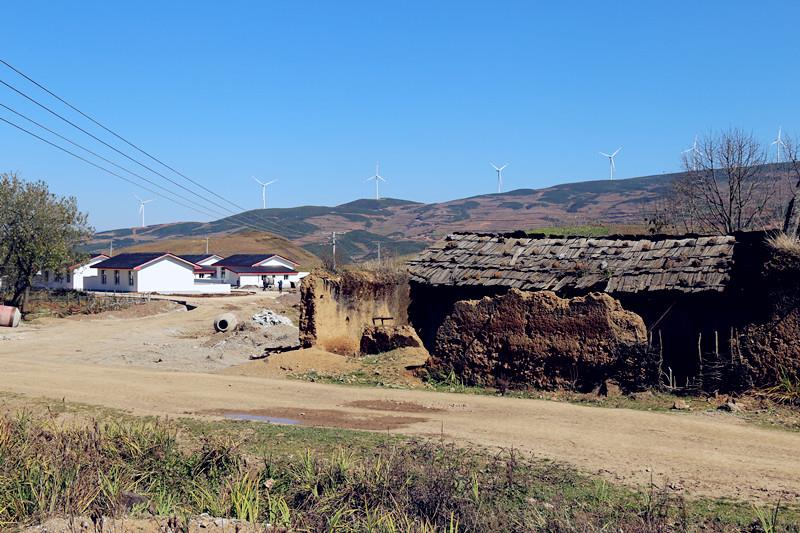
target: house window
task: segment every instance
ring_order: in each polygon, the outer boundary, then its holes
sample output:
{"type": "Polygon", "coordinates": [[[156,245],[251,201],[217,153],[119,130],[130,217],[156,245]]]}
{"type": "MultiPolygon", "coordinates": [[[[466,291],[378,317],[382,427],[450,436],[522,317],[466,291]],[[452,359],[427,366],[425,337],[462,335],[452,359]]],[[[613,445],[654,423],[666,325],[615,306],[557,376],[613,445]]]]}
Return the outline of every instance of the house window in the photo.
{"type": "Polygon", "coordinates": [[[67,283],[71,283],[71,274],[68,270],[66,273],[66,281],[67,283]]]}
{"type": "Polygon", "coordinates": [[[120,274],[119,270],[115,270],[114,273],[114,283],[115,285],[119,285],[120,283],[120,274]]]}
{"type": "Polygon", "coordinates": [[[287,280],[289,279],[289,275],[284,275],[284,278],[282,279],[287,280]]]}
{"type": "Polygon", "coordinates": [[[224,279],[226,276],[226,270],[225,268],[221,268],[220,273],[220,277],[224,279]]]}
{"type": "Polygon", "coordinates": [[[49,282],[49,274],[50,274],[49,270],[45,270],[44,273],[44,278],[45,282],[49,282]]]}
{"type": "Polygon", "coordinates": [[[134,285],[134,278],[133,271],[128,271],[128,283],[131,287],[132,286],[134,285]]]}
{"type": "Polygon", "coordinates": [[[105,285],[106,283],[107,285],[107,275],[106,270],[101,270],[101,284],[105,285]]]}
{"type": "Polygon", "coordinates": [[[54,274],[54,281],[58,283],[62,282],[63,278],[63,273],[62,275],[61,271],[56,271],[54,274]]]}

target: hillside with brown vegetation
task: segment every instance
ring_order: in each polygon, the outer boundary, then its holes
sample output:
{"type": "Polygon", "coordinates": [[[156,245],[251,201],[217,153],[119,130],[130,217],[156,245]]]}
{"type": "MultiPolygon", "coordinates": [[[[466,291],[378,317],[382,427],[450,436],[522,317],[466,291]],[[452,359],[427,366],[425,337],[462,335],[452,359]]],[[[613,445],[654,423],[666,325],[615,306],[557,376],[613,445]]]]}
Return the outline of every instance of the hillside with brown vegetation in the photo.
{"type": "MultiPolygon", "coordinates": [[[[330,254],[331,232],[337,232],[337,260],[341,263],[375,259],[380,248],[383,256],[401,257],[418,252],[448,233],[459,231],[495,232],[520,230],[587,235],[618,233],[637,233],[646,231],[645,219],[652,217],[657,204],[671,193],[673,181],[684,174],[672,173],[626,179],[588,181],[562,184],[540,189],[520,189],[428,204],[396,199],[362,199],[335,206],[304,206],[253,210],[211,222],[183,222],[99,232],[89,247],[90,251],[107,250],[109,241],[113,239],[115,248],[146,249],[139,245],[139,241],[156,241],[159,249],[170,248],[168,239],[186,239],[203,245],[192,249],[197,252],[204,251],[205,237],[210,236],[212,240],[256,226],[291,241],[276,241],[275,245],[300,247],[321,258],[330,254]]],[[[787,177],[768,165],[762,170],[762,178],[776,181],[781,187],[780,194],[786,195],[787,177]]]]}
{"type": "MultiPolygon", "coordinates": [[[[274,253],[298,262],[302,268],[310,269],[320,265],[320,260],[316,256],[299,246],[284,238],[266,232],[248,231],[241,231],[236,233],[211,236],[208,242],[208,249],[210,253],[214,253],[223,257],[239,253],[274,253]]],[[[157,240],[150,240],[122,248],[119,252],[143,252],[166,251],[176,254],[197,254],[206,252],[206,239],[195,237],[182,237],[157,240]]]]}

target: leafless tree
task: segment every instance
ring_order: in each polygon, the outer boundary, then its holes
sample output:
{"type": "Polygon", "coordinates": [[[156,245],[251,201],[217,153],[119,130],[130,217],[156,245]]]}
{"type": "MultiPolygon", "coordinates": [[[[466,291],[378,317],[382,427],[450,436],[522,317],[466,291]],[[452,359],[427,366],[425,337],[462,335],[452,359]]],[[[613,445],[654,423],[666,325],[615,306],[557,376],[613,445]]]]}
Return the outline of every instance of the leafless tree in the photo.
{"type": "Polygon", "coordinates": [[[674,184],[676,204],[682,211],[677,215],[687,218],[688,222],[699,230],[724,234],[768,226],[767,216],[776,192],[774,181],[764,177],[763,166],[766,162],[765,148],[750,134],[738,129],[731,129],[719,134],[706,136],[697,144],[697,150],[685,153],[683,159],[684,173],[674,184]]]}
{"type": "Polygon", "coordinates": [[[786,164],[789,175],[793,182],[795,182],[794,187],[793,194],[790,199],[786,212],[784,224],[784,232],[787,234],[800,236],[800,149],[796,140],[792,137],[786,137],[784,140],[784,153],[786,160],[786,164]]]}

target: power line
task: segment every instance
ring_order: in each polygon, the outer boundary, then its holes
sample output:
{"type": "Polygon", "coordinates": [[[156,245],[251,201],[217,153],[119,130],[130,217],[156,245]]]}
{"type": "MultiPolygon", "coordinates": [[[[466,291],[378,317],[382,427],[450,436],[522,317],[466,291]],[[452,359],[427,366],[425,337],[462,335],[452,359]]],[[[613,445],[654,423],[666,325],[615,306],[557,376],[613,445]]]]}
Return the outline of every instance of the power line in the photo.
{"type": "MultiPolygon", "coordinates": [[[[180,196],[159,184],[154,182],[147,178],[120,165],[113,161],[108,159],[101,155],[64,136],[42,124],[4,104],[0,103],[0,106],[29,122],[59,138],[115,167],[148,183],[180,198],[180,196]]],[[[212,213],[204,212],[213,217],[220,216],[220,212],[212,213]]],[[[200,206],[203,210],[207,208],[204,206],[200,206]]],[[[223,213],[223,217],[228,216],[223,213]]]]}
{"type": "Polygon", "coordinates": [[[202,200],[218,207],[225,211],[233,212],[232,210],[204,197],[195,191],[183,185],[123,152],[58,113],[0,78],[0,84],[4,85],[23,97],[75,128],[126,158],[159,176],[176,186],[196,196],[202,200]]]}
{"type": "MultiPolygon", "coordinates": [[[[285,231],[301,237],[306,235],[287,228],[282,228],[276,223],[265,220],[261,222],[272,226],[256,226],[246,221],[248,216],[252,220],[253,213],[240,213],[208,212],[211,208],[193,202],[199,208],[181,203],[179,205],[192,209],[212,218],[218,217],[229,218],[239,218],[235,222],[259,231],[266,231],[280,235],[285,231]]],[[[181,196],[165,187],[108,159],[101,155],[62,135],[6,105],[0,103],[2,107],[69,143],[114,166],[152,185],[188,202],[193,201],[181,196]]],[[[65,151],[62,147],[56,145],[9,121],[3,120],[11,125],[53,146],[65,151]]],[[[127,181],[161,197],[177,203],[174,199],[166,197],[141,185],[126,179],[127,181]]],[[[78,158],[107,172],[109,170],[99,166],[84,158],[78,158]]],[[[182,189],[186,188],[178,184],[182,189]]],[[[1,79],[0,83],[4,83],[1,79]]],[[[75,155],[68,151],[71,155],[75,155]]]]}
{"type": "Polygon", "coordinates": [[[200,209],[184,204],[177,200],[167,197],[134,181],[89,160],[42,137],[13,122],[0,116],[0,121],[4,122],[17,129],[43,142],[80,160],[105,172],[145,190],[160,197],[173,202],[183,207],[197,211],[208,216],[209,213],[201,211],[200,209]]]}
{"type": "MultiPolygon", "coordinates": [[[[243,207],[225,198],[170,166],[112,130],[82,111],[6,61],[0,58],[1,63],[36,86],[101,128],[158,163],[195,185],[237,208],[242,212],[249,211],[243,207]]],[[[177,183],[166,176],[124,153],[58,114],[26,94],[0,79],[0,82],[24,97],[108,147],[134,162],[209,203],[228,211],[233,212],[230,208],[223,207],[219,204],[200,195],[196,192],[177,183]]],[[[274,227],[280,228],[281,231],[271,230],[271,232],[280,234],[282,230],[299,237],[305,237],[303,233],[285,228],[281,228],[277,223],[269,221],[258,213],[252,213],[248,216],[255,216],[265,224],[270,224],[274,227]]]]}
{"type": "Polygon", "coordinates": [[[241,211],[245,211],[244,208],[233,202],[182,173],[151,154],[82,111],[72,104],[59,96],[6,61],[0,58],[1,63],[41,89],[79,114],[96,125],[151,159],[209,193],[222,200],[232,205],[241,211]]]}
{"type": "MultiPolygon", "coordinates": [[[[179,200],[164,195],[154,190],[144,186],[130,179],[104,167],[38,135],[15,123],[0,116],[1,121],[49,145],[109,174],[162,198],[172,202],[180,206],[200,213],[213,218],[218,215],[205,211],[206,207],[198,207],[195,205],[188,205],[179,200]]],[[[269,231],[262,227],[256,226],[244,220],[238,220],[235,222],[245,226],[260,231],[269,231]]],[[[186,199],[165,188],[167,192],[184,200],[186,199]]],[[[244,213],[238,213],[229,218],[237,217],[244,218],[244,213]]],[[[141,178],[149,183],[153,183],[145,178],[141,178]]],[[[159,184],[154,185],[163,189],[159,184]]]]}

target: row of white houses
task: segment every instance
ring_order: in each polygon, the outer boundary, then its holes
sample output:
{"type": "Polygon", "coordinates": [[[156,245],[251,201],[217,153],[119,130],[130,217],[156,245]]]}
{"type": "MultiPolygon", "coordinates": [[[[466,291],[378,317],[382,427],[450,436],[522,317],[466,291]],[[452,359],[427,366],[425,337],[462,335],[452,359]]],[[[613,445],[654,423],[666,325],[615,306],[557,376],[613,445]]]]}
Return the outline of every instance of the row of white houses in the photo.
{"type": "Polygon", "coordinates": [[[239,254],[224,258],[215,254],[177,255],[166,252],[149,253],[123,253],[110,257],[104,254],[96,255],[82,262],[58,271],[44,270],[37,275],[34,285],[42,288],[124,292],[179,294],[228,294],[232,287],[258,287],[287,288],[296,287],[307,272],[297,271],[298,263],[275,254],[239,254]]]}

